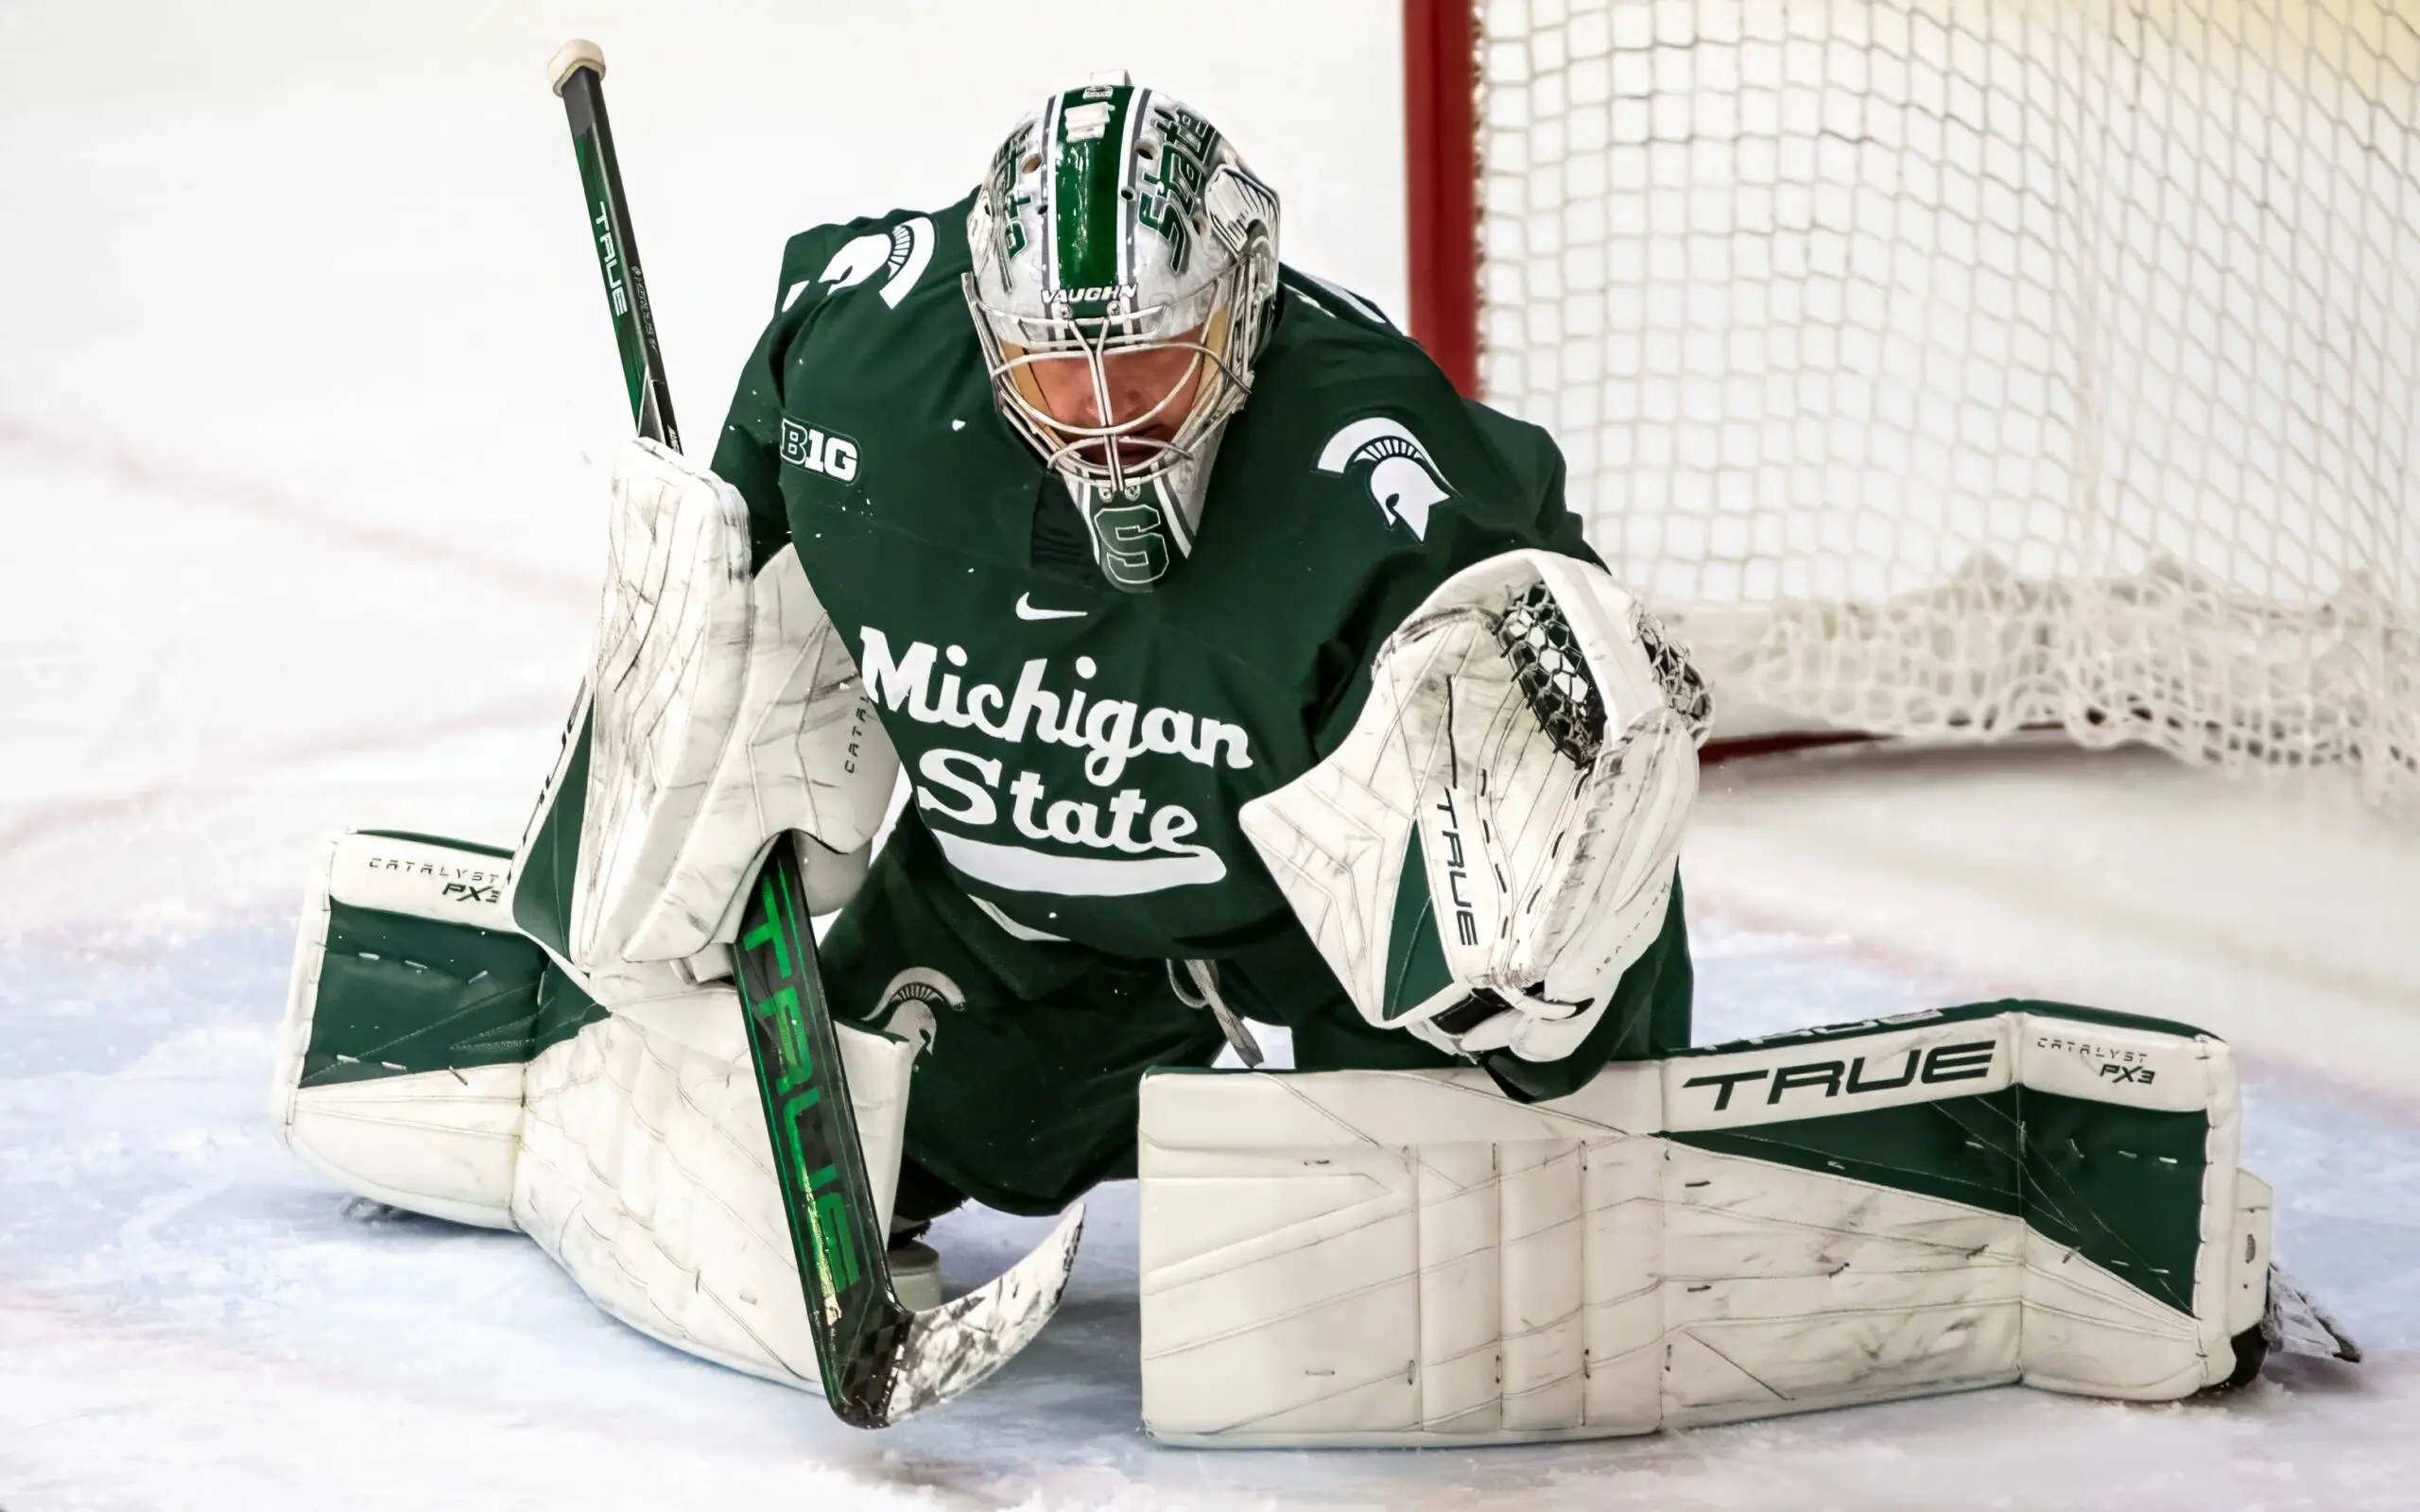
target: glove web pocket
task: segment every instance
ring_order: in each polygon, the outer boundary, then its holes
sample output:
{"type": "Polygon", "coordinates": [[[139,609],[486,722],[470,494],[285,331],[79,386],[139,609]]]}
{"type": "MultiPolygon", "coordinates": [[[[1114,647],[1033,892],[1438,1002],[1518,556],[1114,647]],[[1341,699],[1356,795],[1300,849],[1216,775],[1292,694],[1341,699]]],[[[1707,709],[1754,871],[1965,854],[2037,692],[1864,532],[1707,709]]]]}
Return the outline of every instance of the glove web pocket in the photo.
{"type": "Polygon", "coordinates": [[[1559,752],[1578,766],[1588,767],[1602,747],[1607,724],[1605,702],[1589,670],[1573,627],[1547,584],[1537,581],[1521,593],[1495,621],[1494,629],[1530,707],[1559,752]]]}

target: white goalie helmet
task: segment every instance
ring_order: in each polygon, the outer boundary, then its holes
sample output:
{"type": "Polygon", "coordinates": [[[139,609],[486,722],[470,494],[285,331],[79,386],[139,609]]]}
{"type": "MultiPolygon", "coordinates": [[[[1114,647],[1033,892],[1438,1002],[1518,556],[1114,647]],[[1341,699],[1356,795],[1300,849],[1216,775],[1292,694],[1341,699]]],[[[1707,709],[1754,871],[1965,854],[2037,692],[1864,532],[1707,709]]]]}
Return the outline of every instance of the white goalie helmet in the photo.
{"type": "Polygon", "coordinates": [[[1277,287],[1278,200],[1210,123],[1178,100],[1120,77],[1056,94],[1016,126],[997,150],[968,221],[973,268],[963,282],[1001,413],[1052,470],[1064,477],[1092,528],[1094,551],[1110,581],[1126,590],[1148,590],[1190,546],[1221,430],[1244,402],[1273,316],[1277,287]]]}

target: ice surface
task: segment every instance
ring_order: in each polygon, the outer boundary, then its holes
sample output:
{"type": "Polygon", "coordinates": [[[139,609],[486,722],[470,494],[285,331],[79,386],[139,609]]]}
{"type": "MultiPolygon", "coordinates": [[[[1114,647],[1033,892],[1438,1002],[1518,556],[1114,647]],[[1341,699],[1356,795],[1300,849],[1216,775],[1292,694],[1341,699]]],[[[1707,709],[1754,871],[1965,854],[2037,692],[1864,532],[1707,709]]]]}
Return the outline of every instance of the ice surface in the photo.
{"type": "MultiPolygon", "coordinates": [[[[25,949],[0,967],[0,1506],[48,1507],[513,1506],[708,1506],[758,1491],[805,1495],[847,1506],[1743,1505],[1788,1486],[1791,1505],[2187,1506],[2222,1489],[2272,1506],[2396,1506],[2416,1463],[2394,1418],[2419,1407],[2420,1135],[2411,1125],[2264,1084],[2251,1097],[2247,1159],[2278,1185],[2280,1250],[2381,1356],[2377,1366],[2277,1368],[2249,1394],[2222,1402],[2136,1408],[2013,1390],[1634,1441],[1473,1452],[1210,1453],[1155,1448],[1137,1428],[1134,1205],[1126,1185],[1100,1194],[1068,1303],[1035,1347],[971,1396],[878,1436],[840,1427],[817,1400],[691,1360],[604,1318],[527,1241],[351,1203],[274,1144],[263,1109],[270,1035],[290,946],[283,923],[258,923],[111,950],[25,949]]],[[[1898,1007],[1910,985],[1801,940],[1715,929],[1701,952],[1705,1016],[1720,1034],[1898,1007]]],[[[977,1212],[945,1219],[937,1232],[953,1291],[996,1274],[1041,1236],[1042,1222],[977,1212]]]]}
{"type": "MultiPolygon", "coordinates": [[[[1126,63],[1210,110],[1287,193],[1289,252],[1398,310],[1403,287],[1394,4],[583,4],[357,6],[0,0],[0,1508],[155,1508],[817,1506],[2398,1507],[2420,1476],[2420,1113],[2413,833],[2306,793],[2229,788],[2128,761],[1779,764],[1714,772],[1689,854],[1704,1026],[1727,1035],[2023,989],[2224,1022],[2252,1062],[2247,1159],[2277,1186],[2283,1255],[2377,1352],[2363,1368],[2282,1367],[2235,1400],[2136,1409],[2010,1391],[1634,1441],[1472,1453],[1218,1454],[1154,1448],[1138,1430],[1132,1193],[1102,1193],[1066,1309],[1026,1357],[964,1401],[879,1436],[840,1429],[816,1400],[686,1359],[600,1316],[525,1239],[361,1211],[273,1145],[264,1108],[270,1041],[310,841],[350,823],[510,839],[545,766],[582,653],[598,558],[598,460],[627,427],[559,108],[540,76],[563,35],[597,37],[681,413],[698,445],[769,303],[778,242],[814,220],[955,197],[1026,102],[1069,76],[1126,63]]],[[[972,1213],[942,1226],[948,1280],[971,1285],[1019,1255],[1040,1225],[972,1213]]]]}

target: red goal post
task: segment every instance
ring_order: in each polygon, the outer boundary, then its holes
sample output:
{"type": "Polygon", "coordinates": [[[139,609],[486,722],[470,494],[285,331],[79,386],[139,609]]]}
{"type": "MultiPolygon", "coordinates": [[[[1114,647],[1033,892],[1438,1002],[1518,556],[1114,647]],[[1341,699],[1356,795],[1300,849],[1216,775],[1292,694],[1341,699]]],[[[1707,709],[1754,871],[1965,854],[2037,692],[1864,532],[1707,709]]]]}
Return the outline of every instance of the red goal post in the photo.
{"type": "Polygon", "coordinates": [[[1475,0],[1404,0],[1404,34],[1409,328],[1463,395],[1478,397],[1478,285],[1480,259],[1477,119],[1480,32],[1475,0]]]}
{"type": "Polygon", "coordinates": [[[1793,730],[1973,742],[2048,725],[2095,747],[2137,740],[2221,766],[2347,765],[2381,799],[2420,795],[2420,11],[2395,0],[1405,0],[1404,26],[1411,329],[1463,390],[1550,428],[1570,461],[1570,499],[1615,574],[1679,624],[1721,696],[1727,737],[1793,730]]]}

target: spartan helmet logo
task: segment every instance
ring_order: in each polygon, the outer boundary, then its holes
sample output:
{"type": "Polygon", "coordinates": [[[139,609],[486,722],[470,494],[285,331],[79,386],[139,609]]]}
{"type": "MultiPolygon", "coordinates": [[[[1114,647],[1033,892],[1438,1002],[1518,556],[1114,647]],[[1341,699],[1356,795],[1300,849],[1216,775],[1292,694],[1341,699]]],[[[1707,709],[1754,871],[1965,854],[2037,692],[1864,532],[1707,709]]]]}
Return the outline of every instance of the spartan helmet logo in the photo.
{"type": "Polygon", "coordinates": [[[910,967],[897,973],[884,988],[871,1021],[873,1026],[914,1044],[919,1057],[930,1049],[938,1035],[937,1007],[962,1008],[965,1003],[964,993],[949,976],[931,968],[910,967]]]}
{"type": "Polygon", "coordinates": [[[1387,520],[1400,523],[1424,541],[1430,508],[1451,497],[1451,491],[1424,445],[1399,422],[1389,418],[1374,417],[1353,421],[1329,438],[1317,461],[1319,471],[1341,474],[1358,464],[1372,464],[1365,479],[1373,500],[1387,520]]]}
{"type": "MultiPolygon", "coordinates": [[[[846,243],[829,260],[817,282],[846,288],[864,283],[879,272],[886,278],[878,292],[887,303],[895,308],[914,286],[929,263],[936,237],[929,218],[919,215],[891,228],[888,232],[872,232],[846,243]]],[[[802,280],[786,291],[782,308],[787,310],[807,284],[802,280]]]]}

